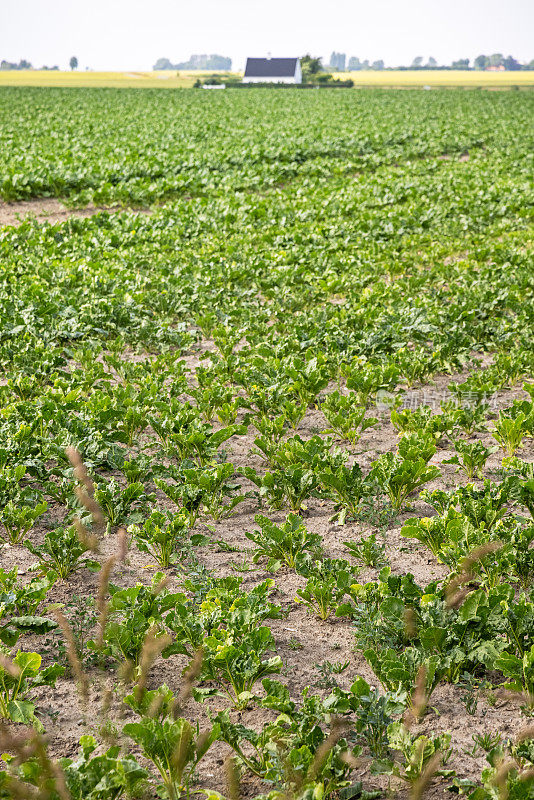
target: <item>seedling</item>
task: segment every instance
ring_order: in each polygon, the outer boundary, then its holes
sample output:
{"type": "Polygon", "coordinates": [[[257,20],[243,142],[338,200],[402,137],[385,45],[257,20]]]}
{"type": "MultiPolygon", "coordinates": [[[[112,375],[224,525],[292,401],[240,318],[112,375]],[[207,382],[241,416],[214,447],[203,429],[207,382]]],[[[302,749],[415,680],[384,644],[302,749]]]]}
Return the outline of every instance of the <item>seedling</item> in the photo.
{"type": "Polygon", "coordinates": [[[316,664],[315,667],[319,673],[320,677],[315,683],[314,685],[319,688],[331,688],[338,687],[338,683],[334,676],[342,674],[348,667],[350,663],[350,661],[333,663],[327,660],[320,664],[316,664]]]}
{"type": "Polygon", "coordinates": [[[348,572],[340,572],[335,576],[331,575],[323,577],[310,577],[308,580],[304,589],[297,591],[296,602],[300,603],[304,605],[322,620],[328,619],[336,610],[339,604],[347,592],[353,578],[348,572]]]}
{"type": "Polygon", "coordinates": [[[319,476],[320,483],[325,495],[335,502],[335,513],[330,521],[337,521],[342,525],[346,522],[347,518],[352,519],[357,518],[361,509],[362,500],[370,494],[372,488],[370,484],[364,477],[361,469],[357,463],[350,467],[341,465],[335,469],[331,469],[321,472],[319,476]]]}
{"type": "Polygon", "coordinates": [[[378,419],[373,417],[365,418],[366,406],[356,406],[353,396],[342,395],[336,391],[327,395],[321,405],[321,410],[330,426],[325,433],[334,433],[342,439],[346,439],[352,445],[356,444],[366,430],[378,424],[378,419]]]}
{"type": "Polygon", "coordinates": [[[525,434],[524,428],[525,416],[523,413],[519,413],[515,419],[509,418],[500,414],[495,426],[493,436],[510,457],[515,455],[516,451],[520,448],[525,434]]]}
{"type": "Polygon", "coordinates": [[[167,568],[174,562],[182,560],[191,544],[199,543],[198,539],[190,538],[188,520],[185,514],[173,514],[169,512],[153,511],[149,518],[145,520],[142,527],[138,526],[129,526],[128,531],[134,535],[137,546],[141,552],[146,552],[155,560],[160,567],[167,568]]]}
{"type": "Polygon", "coordinates": [[[408,459],[396,456],[392,453],[386,453],[374,462],[371,471],[371,478],[376,481],[387,494],[394,512],[398,514],[408,496],[414,491],[440,475],[439,469],[435,466],[428,466],[427,461],[423,458],[408,459]]]}
{"type": "Polygon", "coordinates": [[[386,548],[384,543],[378,543],[376,534],[371,534],[368,538],[363,538],[358,542],[344,542],[345,546],[353,557],[364,565],[369,567],[380,568],[388,564],[385,552],[386,548]]]}
{"type": "Polygon", "coordinates": [[[38,546],[27,540],[24,542],[24,546],[34,555],[38,558],[36,567],[42,575],[62,580],[66,579],[74,572],[85,567],[94,572],[100,569],[100,563],[89,556],[89,547],[81,541],[74,526],[57,528],[46,533],[42,545],[38,546]]]}
{"type": "Polygon", "coordinates": [[[0,538],[12,545],[20,543],[34,525],[37,519],[43,515],[47,509],[47,502],[37,503],[34,507],[24,506],[17,506],[10,501],[0,510],[0,525],[3,526],[5,533],[0,530],[0,538]]]}
{"type": "Polygon", "coordinates": [[[162,780],[159,793],[170,800],[179,800],[183,797],[190,797],[191,784],[194,779],[197,766],[219,734],[221,728],[216,724],[202,733],[183,717],[176,718],[173,713],[173,707],[178,707],[178,700],[174,698],[165,685],[157,691],[146,692],[140,704],[135,694],[127,697],[126,702],[142,715],[139,722],[127,723],[121,731],[139,746],[144,756],[154,764],[162,780]],[[151,711],[159,707],[159,714],[151,711]]]}
{"type": "Polygon", "coordinates": [[[290,568],[295,568],[298,558],[306,554],[312,555],[320,551],[322,541],[320,535],[309,532],[299,516],[290,513],[284,522],[280,527],[263,515],[255,515],[255,522],[259,525],[259,529],[251,533],[245,532],[246,537],[256,544],[257,548],[253,556],[254,564],[263,558],[268,558],[267,569],[277,571],[283,564],[290,568]]]}
{"type": "Polygon", "coordinates": [[[143,517],[143,510],[147,503],[151,502],[155,499],[154,495],[146,494],[143,484],[139,482],[129,483],[123,489],[113,477],[109,482],[103,483],[95,490],[94,498],[101,508],[107,521],[106,533],[110,533],[113,528],[119,525],[140,522],[143,517]]]}
{"type": "Polygon", "coordinates": [[[442,462],[445,464],[453,464],[458,466],[457,472],[463,471],[471,481],[474,477],[482,478],[482,473],[487,460],[491,454],[497,450],[497,448],[487,448],[479,441],[472,443],[467,442],[463,440],[457,440],[453,442],[457,455],[442,462]]]}
{"type": "Polygon", "coordinates": [[[0,718],[25,725],[32,725],[39,731],[45,730],[35,715],[35,703],[30,699],[32,690],[39,686],[54,686],[56,681],[64,672],[64,668],[56,664],[41,669],[41,657],[38,653],[24,652],[19,650],[11,661],[5,658],[0,666],[0,718]]]}

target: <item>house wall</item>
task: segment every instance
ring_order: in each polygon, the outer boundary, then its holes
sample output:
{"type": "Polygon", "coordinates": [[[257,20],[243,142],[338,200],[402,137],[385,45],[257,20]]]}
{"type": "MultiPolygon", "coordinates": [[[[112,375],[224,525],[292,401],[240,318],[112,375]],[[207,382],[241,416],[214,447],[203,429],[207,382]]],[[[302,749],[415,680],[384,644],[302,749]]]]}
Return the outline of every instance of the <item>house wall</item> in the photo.
{"type": "Polygon", "coordinates": [[[296,80],[296,75],[291,77],[244,77],[243,80],[244,83],[279,83],[288,84],[301,83],[302,79],[300,75],[300,80],[296,80]]]}

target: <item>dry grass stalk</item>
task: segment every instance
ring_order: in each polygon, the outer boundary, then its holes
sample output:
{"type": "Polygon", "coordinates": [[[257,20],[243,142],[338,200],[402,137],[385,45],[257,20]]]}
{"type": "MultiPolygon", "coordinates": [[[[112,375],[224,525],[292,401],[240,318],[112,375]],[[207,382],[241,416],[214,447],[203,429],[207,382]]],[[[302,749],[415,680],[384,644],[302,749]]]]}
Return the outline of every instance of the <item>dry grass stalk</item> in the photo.
{"type": "Polygon", "coordinates": [[[352,769],[357,769],[361,767],[366,761],[362,758],[359,759],[354,757],[353,754],[348,751],[346,751],[340,754],[340,759],[345,763],[352,769]]]}
{"type": "Polygon", "coordinates": [[[101,569],[97,595],[96,604],[98,615],[98,633],[96,642],[98,647],[102,647],[109,606],[107,599],[110,577],[116,562],[124,560],[127,550],[127,538],[125,529],[119,529],[117,534],[118,540],[118,550],[116,554],[109,557],[104,564],[101,569]]]}
{"type": "Polygon", "coordinates": [[[119,528],[117,532],[118,546],[117,552],[116,556],[117,562],[123,562],[126,557],[128,549],[128,538],[126,530],[123,528],[119,528]]]}
{"type": "Polygon", "coordinates": [[[98,538],[95,534],[91,534],[79,518],[75,518],[74,523],[78,537],[83,546],[92,552],[96,552],[98,548],[98,538]]]}
{"type": "Polygon", "coordinates": [[[135,690],[135,696],[138,702],[146,688],[149,672],[154,663],[164,649],[171,644],[172,640],[171,636],[167,634],[157,636],[160,630],[154,625],[147,633],[144,640],[139,663],[140,668],[138,681],[135,690]]]}
{"type": "Polygon", "coordinates": [[[505,701],[509,701],[513,703],[525,703],[529,705],[532,699],[528,692],[513,691],[502,687],[494,690],[493,694],[499,699],[505,701]]]}
{"type": "Polygon", "coordinates": [[[182,685],[178,696],[175,701],[174,706],[172,711],[172,715],[175,719],[179,717],[182,709],[191,695],[193,687],[201,672],[203,659],[203,652],[200,648],[193,657],[187,669],[184,674],[182,685]]]}
{"type": "Polygon", "coordinates": [[[83,707],[86,709],[89,697],[89,681],[84,672],[83,667],[77,652],[73,633],[67,619],[60,609],[55,609],[54,615],[62,632],[67,648],[67,655],[71,669],[75,677],[83,707]]]}
{"type": "Polygon", "coordinates": [[[0,750],[8,752],[14,756],[16,765],[21,765],[31,759],[37,759],[39,766],[38,774],[40,779],[39,787],[31,787],[13,775],[10,776],[9,789],[11,800],[29,800],[33,798],[37,800],[49,800],[53,796],[58,796],[60,800],[72,800],[66,786],[63,772],[57,762],[51,759],[47,753],[46,742],[44,738],[32,729],[26,729],[13,733],[4,723],[0,722],[0,750]]]}
{"type": "Polygon", "coordinates": [[[236,762],[235,757],[229,755],[224,762],[224,767],[226,778],[226,794],[229,800],[240,800],[241,792],[239,771],[236,762]]]}
{"type": "Polygon", "coordinates": [[[14,663],[11,659],[4,655],[5,654],[0,653],[0,667],[8,674],[13,678],[17,679],[20,675],[21,671],[17,664],[14,663]]]}
{"type": "Polygon", "coordinates": [[[404,722],[405,727],[409,730],[413,722],[418,722],[424,714],[428,701],[428,694],[426,688],[427,669],[423,664],[418,669],[414,690],[411,697],[411,708],[407,713],[404,722]]]}
{"type": "Polygon", "coordinates": [[[507,779],[510,772],[516,768],[516,763],[510,759],[503,759],[497,768],[497,770],[492,782],[498,790],[500,800],[507,800],[509,793],[507,785],[507,779]]]}
{"type": "Polygon", "coordinates": [[[33,729],[25,727],[15,729],[7,725],[4,721],[0,720],[0,750],[14,754],[18,762],[25,760],[31,757],[35,749],[35,743],[34,738],[37,735],[33,729]]]}
{"type": "Polygon", "coordinates": [[[404,613],[404,621],[406,636],[410,639],[414,638],[417,633],[416,619],[414,609],[406,606],[404,613]]]}
{"type": "Polygon", "coordinates": [[[410,800],[420,800],[426,790],[429,786],[433,778],[439,767],[442,757],[441,751],[436,751],[431,757],[422,773],[413,785],[410,794],[410,800]]]}
{"type": "Polygon", "coordinates": [[[519,730],[517,734],[515,739],[516,743],[520,743],[527,740],[534,739],[534,725],[527,725],[527,726],[519,730]]]}
{"type": "Polygon", "coordinates": [[[163,577],[159,583],[154,587],[153,592],[155,596],[158,596],[163,590],[167,588],[168,584],[168,578],[167,576],[163,576],[163,577]]]}
{"type": "Polygon", "coordinates": [[[183,729],[182,735],[177,745],[172,752],[170,760],[172,768],[180,773],[182,773],[187,763],[189,747],[193,738],[193,729],[188,727],[183,729]]]}
{"type": "Polygon", "coordinates": [[[466,598],[474,589],[464,587],[456,591],[446,591],[446,603],[449,608],[456,610],[460,608],[466,598]]]}
{"type": "Polygon", "coordinates": [[[111,733],[108,725],[109,719],[109,714],[114,696],[113,688],[104,688],[103,693],[100,714],[100,732],[103,739],[109,742],[110,745],[116,744],[116,737],[111,733]]]}
{"type": "Polygon", "coordinates": [[[105,518],[99,505],[96,500],[88,495],[82,487],[76,485],[75,490],[77,498],[92,516],[94,522],[97,527],[102,528],[104,524],[105,518]]]}
{"type": "Polygon", "coordinates": [[[77,480],[84,485],[88,494],[90,495],[94,494],[94,485],[83,462],[81,455],[77,449],[69,445],[65,451],[74,471],[74,475],[77,480]]]}
{"type": "Polygon", "coordinates": [[[74,447],[68,447],[65,451],[74,470],[74,476],[80,485],[76,486],[75,491],[78,498],[83,505],[91,513],[95,525],[102,527],[104,523],[104,515],[101,508],[94,498],[95,487],[93,482],[89,475],[79,452],[74,447]]]}
{"type": "Polygon", "coordinates": [[[154,719],[158,717],[164,702],[164,698],[160,695],[156,694],[147,709],[146,714],[150,717],[154,719]]]}
{"type": "Polygon", "coordinates": [[[306,778],[306,782],[313,782],[323,767],[329,753],[346,731],[348,726],[346,722],[334,717],[332,720],[330,733],[317,749],[314,759],[308,771],[306,778]]]}
{"type": "Polygon", "coordinates": [[[103,646],[104,635],[108,614],[108,610],[109,606],[107,598],[110,577],[116,562],[116,556],[111,556],[106,560],[101,569],[96,601],[96,605],[98,616],[98,632],[96,642],[98,648],[103,646]]]}
{"type": "Polygon", "coordinates": [[[131,660],[127,659],[123,663],[119,665],[117,675],[119,682],[126,685],[131,684],[134,679],[135,673],[135,666],[131,660]]]}
{"type": "Polygon", "coordinates": [[[446,588],[446,602],[449,608],[459,608],[467,596],[472,590],[467,585],[477,577],[472,568],[483,559],[487,555],[497,551],[503,547],[503,543],[499,541],[495,541],[481,545],[473,549],[461,562],[458,575],[450,581],[446,588]]]}

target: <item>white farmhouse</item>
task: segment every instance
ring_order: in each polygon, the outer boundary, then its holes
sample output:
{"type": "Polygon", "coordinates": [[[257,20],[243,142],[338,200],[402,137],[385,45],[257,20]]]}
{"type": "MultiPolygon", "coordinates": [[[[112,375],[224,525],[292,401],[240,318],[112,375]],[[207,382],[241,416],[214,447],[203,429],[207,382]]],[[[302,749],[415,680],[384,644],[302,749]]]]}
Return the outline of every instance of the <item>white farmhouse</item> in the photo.
{"type": "Polygon", "coordinates": [[[252,58],[248,57],[243,82],[248,83],[273,83],[296,84],[302,83],[302,74],[299,58],[252,58]]]}

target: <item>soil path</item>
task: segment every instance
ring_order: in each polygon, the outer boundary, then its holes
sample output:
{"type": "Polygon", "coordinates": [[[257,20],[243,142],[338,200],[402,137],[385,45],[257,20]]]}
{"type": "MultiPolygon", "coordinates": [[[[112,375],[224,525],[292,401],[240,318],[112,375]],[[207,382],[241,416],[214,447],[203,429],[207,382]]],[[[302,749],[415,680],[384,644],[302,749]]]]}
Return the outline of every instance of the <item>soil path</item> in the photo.
{"type": "MultiPolygon", "coordinates": [[[[55,198],[45,198],[11,203],[0,202],[0,226],[19,226],[27,217],[35,217],[38,221],[55,223],[63,221],[72,217],[88,217],[104,210],[114,212],[134,209],[126,209],[119,206],[107,207],[90,205],[83,208],[68,208],[55,198]]],[[[136,209],[137,213],[151,214],[150,209],[136,209]]]]}

